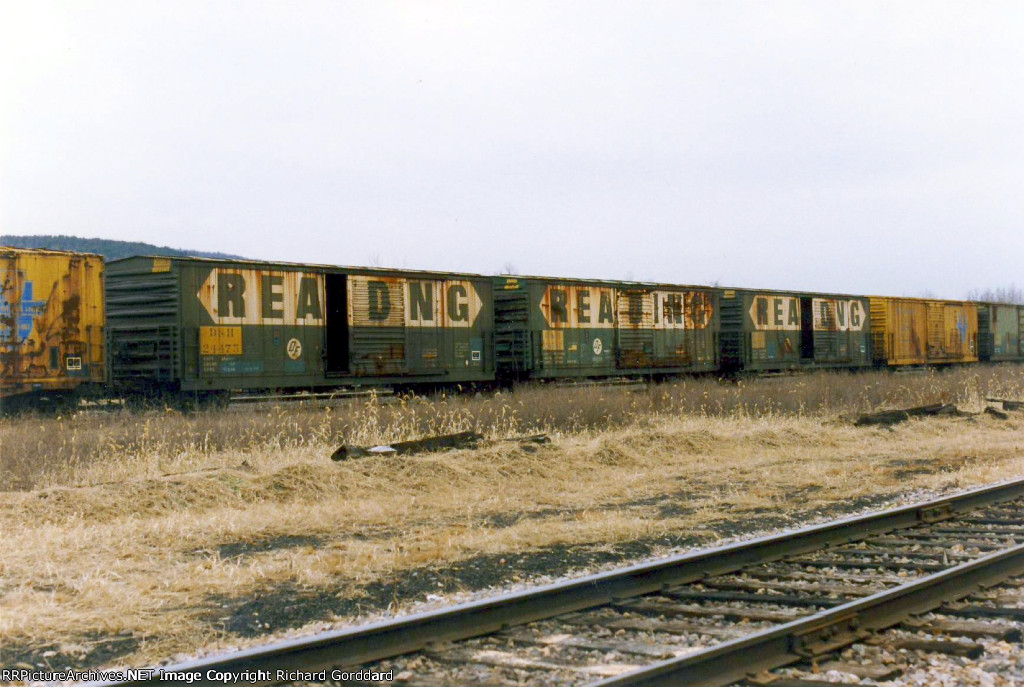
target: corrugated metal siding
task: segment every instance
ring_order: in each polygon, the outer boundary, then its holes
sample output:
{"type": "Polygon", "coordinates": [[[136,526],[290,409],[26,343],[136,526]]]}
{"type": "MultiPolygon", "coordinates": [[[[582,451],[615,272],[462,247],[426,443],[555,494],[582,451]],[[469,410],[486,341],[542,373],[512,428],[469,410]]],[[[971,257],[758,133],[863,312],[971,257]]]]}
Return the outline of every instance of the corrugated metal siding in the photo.
{"type": "Polygon", "coordinates": [[[1024,359],[1024,305],[1017,306],[1018,324],[1018,355],[1020,359],[1024,359]]]}
{"type": "Polygon", "coordinates": [[[175,384],[181,379],[180,303],[180,270],[165,261],[146,258],[139,258],[112,264],[107,277],[108,334],[111,362],[111,382],[120,389],[153,388],[159,385],[175,384]]]}
{"type": "Polygon", "coordinates": [[[523,376],[533,368],[530,325],[530,296],[526,284],[518,279],[502,277],[495,280],[493,287],[494,301],[494,350],[496,368],[500,376],[512,378],[523,376]]]}
{"type": "Polygon", "coordinates": [[[987,361],[991,360],[994,350],[994,335],[992,329],[992,322],[995,317],[995,312],[993,307],[988,304],[978,304],[979,331],[978,329],[978,347],[979,359],[983,361],[987,361]]]}
{"type": "Polygon", "coordinates": [[[723,370],[732,372],[742,368],[747,355],[744,332],[744,298],[733,289],[721,291],[719,312],[720,316],[720,359],[723,370]]]}

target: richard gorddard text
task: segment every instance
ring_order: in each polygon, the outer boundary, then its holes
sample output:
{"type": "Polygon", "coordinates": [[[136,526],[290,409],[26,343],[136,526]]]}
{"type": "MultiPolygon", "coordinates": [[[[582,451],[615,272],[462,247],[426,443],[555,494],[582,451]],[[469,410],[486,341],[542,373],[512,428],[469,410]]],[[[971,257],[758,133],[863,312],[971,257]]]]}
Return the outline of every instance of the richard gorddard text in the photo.
{"type": "Polygon", "coordinates": [[[51,671],[20,669],[0,669],[0,682],[76,682],[158,680],[173,682],[193,683],[201,681],[216,682],[227,684],[267,682],[373,680],[393,680],[393,671],[381,672],[367,670],[349,671],[337,669],[328,671],[274,670],[225,671],[215,669],[187,671],[169,671],[162,669],[137,669],[68,671],[51,671]]]}

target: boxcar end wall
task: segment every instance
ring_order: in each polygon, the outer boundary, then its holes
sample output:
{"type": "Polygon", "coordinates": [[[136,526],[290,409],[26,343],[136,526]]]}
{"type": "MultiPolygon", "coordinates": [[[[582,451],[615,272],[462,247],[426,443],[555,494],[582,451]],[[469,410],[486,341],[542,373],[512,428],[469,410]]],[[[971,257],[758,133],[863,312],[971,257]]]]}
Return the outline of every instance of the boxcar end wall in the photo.
{"type": "Polygon", "coordinates": [[[36,249],[19,249],[2,247],[0,251],[0,400],[12,405],[18,397],[36,396],[54,400],[88,388],[97,389],[106,379],[106,358],[104,342],[103,258],[98,255],[36,249]]]}

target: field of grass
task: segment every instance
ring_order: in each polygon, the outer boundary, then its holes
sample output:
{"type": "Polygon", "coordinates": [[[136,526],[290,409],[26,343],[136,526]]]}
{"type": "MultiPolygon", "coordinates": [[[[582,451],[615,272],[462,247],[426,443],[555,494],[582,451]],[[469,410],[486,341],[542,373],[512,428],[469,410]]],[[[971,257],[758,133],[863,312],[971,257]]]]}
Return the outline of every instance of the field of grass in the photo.
{"type": "Polygon", "coordinates": [[[146,662],[206,647],[235,645],[300,624],[405,608],[432,593],[450,593],[527,577],[538,570],[560,573],[598,561],[659,553],[664,547],[704,544],[742,529],[779,527],[812,513],[840,513],[917,489],[961,488],[1024,475],[1024,419],[1018,411],[1005,421],[986,415],[916,419],[893,428],[854,428],[852,416],[882,407],[954,402],[966,411],[982,411],[987,396],[1021,399],[1024,369],[1011,366],[921,374],[824,374],[724,383],[709,379],[684,380],[639,391],[610,388],[526,388],[505,394],[355,402],[341,407],[288,406],[211,412],[83,413],[61,418],[28,417],[0,420],[0,532],[0,662],[55,666],[146,662]],[[340,443],[366,445],[470,429],[496,440],[474,450],[333,462],[327,458],[340,443]],[[497,440],[540,431],[551,435],[552,444],[535,446],[497,440]]]}

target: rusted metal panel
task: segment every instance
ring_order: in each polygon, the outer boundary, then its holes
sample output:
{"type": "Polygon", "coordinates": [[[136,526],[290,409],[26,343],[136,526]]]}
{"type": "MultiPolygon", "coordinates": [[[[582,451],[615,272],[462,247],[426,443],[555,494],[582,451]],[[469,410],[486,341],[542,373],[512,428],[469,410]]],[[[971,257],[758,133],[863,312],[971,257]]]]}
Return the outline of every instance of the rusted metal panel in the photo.
{"type": "Polygon", "coordinates": [[[973,362],[978,361],[978,308],[974,303],[926,299],[891,297],[871,297],[871,303],[874,332],[874,355],[876,363],[894,366],[973,362]]]}
{"type": "Polygon", "coordinates": [[[617,293],[618,308],[617,331],[618,336],[617,347],[618,366],[624,368],[649,368],[688,367],[697,362],[711,362],[714,358],[714,334],[711,330],[715,312],[714,295],[711,291],[681,291],[666,289],[619,289],[617,293]]]}
{"type": "Polygon", "coordinates": [[[876,362],[888,365],[919,365],[928,363],[928,308],[925,300],[885,297],[871,297],[876,362]]]}
{"type": "Polygon", "coordinates": [[[99,255],[32,249],[0,248],[0,397],[33,392],[64,392],[74,390],[86,383],[102,383],[105,378],[103,259],[99,255]]]}

